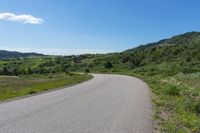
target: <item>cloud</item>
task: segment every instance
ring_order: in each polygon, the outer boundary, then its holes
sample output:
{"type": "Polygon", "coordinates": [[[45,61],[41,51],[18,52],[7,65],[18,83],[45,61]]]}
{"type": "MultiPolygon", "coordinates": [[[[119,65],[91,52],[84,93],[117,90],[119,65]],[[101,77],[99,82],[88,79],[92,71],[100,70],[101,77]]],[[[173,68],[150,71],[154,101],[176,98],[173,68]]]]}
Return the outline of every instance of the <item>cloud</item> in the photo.
{"type": "Polygon", "coordinates": [[[41,24],[43,23],[43,19],[34,17],[32,15],[24,14],[20,15],[16,15],[12,13],[0,13],[0,20],[12,21],[25,23],[26,24],[41,24]]]}

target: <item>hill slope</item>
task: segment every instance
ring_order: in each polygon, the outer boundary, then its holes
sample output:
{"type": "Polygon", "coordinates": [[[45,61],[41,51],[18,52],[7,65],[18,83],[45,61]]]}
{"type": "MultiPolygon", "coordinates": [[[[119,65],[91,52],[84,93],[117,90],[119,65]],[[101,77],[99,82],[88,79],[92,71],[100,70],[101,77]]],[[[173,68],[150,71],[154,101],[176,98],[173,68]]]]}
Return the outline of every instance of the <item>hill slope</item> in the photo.
{"type": "MultiPolygon", "coordinates": [[[[91,54],[87,55],[73,56],[58,56],[39,58],[32,59],[31,61],[27,59],[25,60],[21,60],[17,63],[8,62],[10,63],[5,63],[2,65],[10,70],[14,70],[12,66],[16,67],[21,69],[27,67],[36,72],[40,71],[46,73],[50,72],[63,71],[84,71],[87,69],[91,72],[119,72],[130,71],[141,74],[150,75],[162,74],[167,75],[173,75],[180,72],[185,73],[191,73],[200,71],[200,32],[189,32],[184,34],[175,36],[171,38],[162,40],[158,42],[152,43],[134,48],[120,53],[102,54],[93,55],[91,54]]],[[[41,54],[30,53],[26,54],[15,52],[0,51],[0,58],[21,57],[26,57],[32,55],[39,55],[41,54]]]]}
{"type": "MultiPolygon", "coordinates": [[[[136,72],[153,75],[156,74],[163,74],[172,75],[180,72],[185,73],[189,73],[196,72],[200,71],[200,32],[189,32],[184,34],[175,36],[169,39],[165,39],[158,42],[152,43],[134,48],[120,53],[107,54],[99,57],[93,58],[93,61],[87,65],[89,69],[96,71],[96,70],[105,71],[118,71],[131,70],[136,72]],[[104,64],[107,62],[111,62],[113,66],[112,69],[105,69],[104,64]]],[[[78,65],[84,65],[82,64],[75,64],[78,65]]],[[[85,64],[84,60],[83,61],[85,64]]]]}
{"type": "Polygon", "coordinates": [[[0,59],[15,58],[21,57],[36,56],[43,56],[43,54],[31,53],[23,53],[14,51],[10,51],[0,50],[0,59]]]}
{"type": "Polygon", "coordinates": [[[179,35],[174,36],[168,39],[164,39],[157,42],[151,43],[144,45],[142,45],[138,47],[131,49],[130,49],[124,52],[130,52],[136,49],[144,49],[152,47],[163,46],[167,46],[182,45],[190,45],[195,43],[199,43],[200,41],[200,32],[189,32],[179,35]]]}

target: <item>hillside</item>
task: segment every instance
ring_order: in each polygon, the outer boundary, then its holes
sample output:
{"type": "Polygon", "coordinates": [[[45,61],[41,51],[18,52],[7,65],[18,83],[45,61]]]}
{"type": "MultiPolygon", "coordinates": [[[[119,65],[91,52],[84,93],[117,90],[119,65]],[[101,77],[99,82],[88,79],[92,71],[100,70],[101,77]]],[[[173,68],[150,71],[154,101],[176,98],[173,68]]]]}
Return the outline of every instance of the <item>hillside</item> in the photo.
{"type": "Polygon", "coordinates": [[[23,53],[14,51],[10,51],[0,50],[0,59],[16,58],[22,57],[35,56],[43,56],[43,54],[31,53],[23,53]]]}
{"type": "Polygon", "coordinates": [[[140,72],[145,71],[149,71],[149,69],[154,70],[156,74],[157,73],[163,73],[165,72],[169,74],[175,74],[179,72],[188,73],[196,72],[199,71],[200,63],[200,32],[191,32],[175,36],[169,39],[162,40],[158,42],[138,47],[131,50],[126,51],[122,53],[124,62],[125,63],[129,62],[133,67],[137,69],[139,67],[141,68],[140,72]]]}
{"type": "MultiPolygon", "coordinates": [[[[119,72],[130,71],[141,74],[150,75],[162,74],[163,75],[173,75],[180,72],[185,73],[191,73],[200,71],[200,32],[189,32],[184,34],[178,35],[171,38],[162,40],[158,42],[152,43],[134,48],[120,53],[102,54],[97,54],[95,55],[91,54],[75,56],[53,56],[37,58],[32,59],[18,60],[13,59],[14,63],[11,62],[0,64],[1,65],[8,68],[11,72],[15,70],[13,69],[20,68],[20,71],[24,71],[28,69],[28,68],[37,73],[45,73],[61,71],[84,71],[87,69],[91,72],[119,72]]],[[[0,58],[23,57],[34,56],[41,56],[41,54],[31,53],[24,53],[14,52],[0,51],[0,58]]]]}
{"type": "Polygon", "coordinates": [[[130,52],[136,49],[144,49],[152,47],[163,46],[167,46],[182,45],[189,45],[193,44],[198,43],[200,42],[200,32],[189,32],[179,35],[174,36],[168,39],[164,39],[157,42],[147,44],[138,46],[138,47],[131,49],[130,49],[124,52],[130,52]]]}
{"type": "MultiPolygon", "coordinates": [[[[184,34],[178,35],[168,39],[161,40],[161,41],[140,46],[120,53],[102,54],[97,54],[95,55],[91,54],[75,56],[50,56],[39,58],[35,58],[30,61],[29,59],[22,60],[18,60],[12,59],[16,62],[14,63],[11,62],[2,64],[7,67],[11,71],[15,70],[11,67],[17,68],[20,67],[20,71],[29,68],[35,72],[42,72],[46,73],[60,71],[84,71],[87,69],[92,72],[117,72],[132,71],[136,73],[148,75],[154,75],[158,74],[167,75],[173,75],[180,72],[185,73],[191,73],[200,71],[200,32],[189,32],[184,34]],[[111,65],[107,68],[106,64],[111,65]]],[[[0,51],[0,58],[23,57],[33,56],[33,55],[37,56],[42,54],[28,53],[10,52],[4,51],[0,51]]]]}
{"type": "Polygon", "coordinates": [[[200,71],[200,32],[189,32],[187,33],[175,36],[171,38],[162,40],[158,42],[140,46],[120,53],[116,53],[104,55],[100,57],[94,58],[93,57],[93,61],[89,63],[88,68],[95,71],[97,70],[93,66],[98,67],[98,70],[105,71],[118,71],[131,70],[138,73],[143,74],[148,74],[152,75],[159,74],[173,75],[180,72],[185,73],[191,73],[200,71]],[[111,62],[113,66],[112,69],[104,69],[104,64],[107,62],[111,62]]]}

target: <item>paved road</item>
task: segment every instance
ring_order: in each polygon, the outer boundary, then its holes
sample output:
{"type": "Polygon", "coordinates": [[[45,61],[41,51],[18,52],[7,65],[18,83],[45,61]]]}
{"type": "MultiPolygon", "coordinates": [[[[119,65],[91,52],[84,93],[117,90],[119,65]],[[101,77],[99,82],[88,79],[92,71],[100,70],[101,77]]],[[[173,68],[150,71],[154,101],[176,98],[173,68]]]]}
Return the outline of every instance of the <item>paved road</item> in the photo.
{"type": "Polygon", "coordinates": [[[0,104],[0,133],[151,133],[152,131],[151,106],[149,89],[145,83],[133,77],[114,75],[94,75],[94,79],[84,83],[75,86],[30,97],[29,97],[14,101],[0,104]]]}

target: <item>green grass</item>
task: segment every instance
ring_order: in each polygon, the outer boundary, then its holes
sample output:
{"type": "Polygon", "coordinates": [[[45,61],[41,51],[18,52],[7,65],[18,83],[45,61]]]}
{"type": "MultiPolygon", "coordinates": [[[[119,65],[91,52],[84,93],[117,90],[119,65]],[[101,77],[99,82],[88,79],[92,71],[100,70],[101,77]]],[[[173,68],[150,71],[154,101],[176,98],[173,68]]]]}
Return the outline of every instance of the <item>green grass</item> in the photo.
{"type": "Polygon", "coordinates": [[[82,82],[90,79],[92,76],[84,74],[85,75],[74,74],[70,75],[60,74],[56,74],[58,75],[53,75],[35,76],[25,76],[21,77],[13,76],[1,76],[0,79],[0,101],[2,101],[13,98],[27,95],[49,90],[54,89],[55,89],[66,86],[82,82]]]}
{"type": "Polygon", "coordinates": [[[152,77],[144,78],[145,80],[150,86],[154,94],[153,97],[154,111],[154,115],[155,127],[159,127],[159,131],[163,132],[172,133],[188,133],[192,132],[199,133],[200,131],[200,85],[199,87],[200,78],[196,78],[191,76],[182,74],[182,76],[178,75],[179,76],[176,75],[172,77],[167,77],[165,78],[157,76],[152,77]],[[194,79],[198,80],[199,81],[195,83],[194,85],[194,79]],[[191,80],[193,84],[190,83],[191,80]],[[187,79],[187,82],[185,82],[186,80],[187,79]]]}

